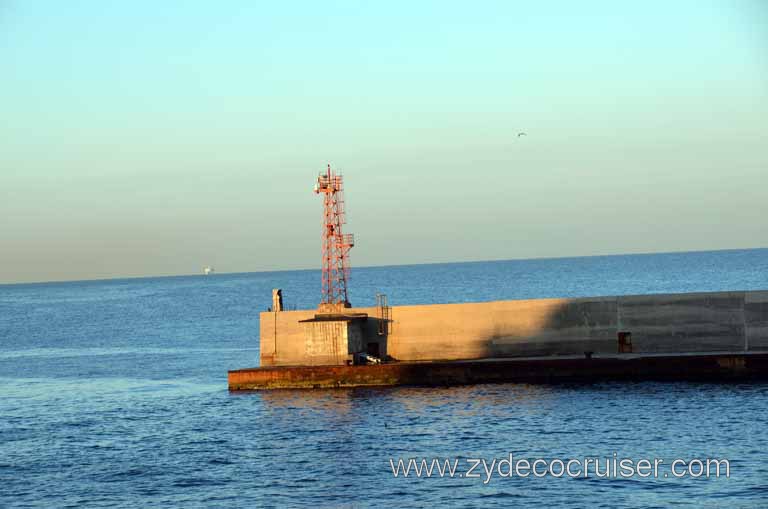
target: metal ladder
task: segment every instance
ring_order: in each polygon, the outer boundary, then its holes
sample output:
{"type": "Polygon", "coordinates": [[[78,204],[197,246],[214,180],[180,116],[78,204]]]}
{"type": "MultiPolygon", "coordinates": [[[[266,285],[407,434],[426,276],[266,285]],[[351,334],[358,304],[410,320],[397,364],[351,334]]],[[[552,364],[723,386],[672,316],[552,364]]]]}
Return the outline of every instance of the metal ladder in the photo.
{"type": "Polygon", "coordinates": [[[385,335],[389,334],[390,314],[391,309],[388,305],[387,295],[378,293],[376,295],[376,303],[378,323],[378,335],[385,335]]]}

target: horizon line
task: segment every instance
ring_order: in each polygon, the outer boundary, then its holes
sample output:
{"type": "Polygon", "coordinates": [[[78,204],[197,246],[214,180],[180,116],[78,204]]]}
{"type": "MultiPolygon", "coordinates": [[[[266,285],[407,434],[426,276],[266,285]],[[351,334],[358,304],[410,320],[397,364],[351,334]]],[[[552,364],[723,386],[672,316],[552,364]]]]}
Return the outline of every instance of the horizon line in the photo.
{"type": "MultiPolygon", "coordinates": [[[[635,252],[566,256],[552,256],[521,258],[506,258],[474,260],[405,263],[380,265],[363,265],[355,267],[360,269],[417,266],[476,263],[487,263],[511,261],[552,260],[606,257],[638,256],[718,252],[762,250],[768,249],[767,247],[731,248],[694,250],[635,252]]],[[[97,282],[148,279],[173,278],[182,278],[196,276],[208,277],[220,275],[254,274],[311,271],[320,271],[320,267],[312,268],[281,269],[225,272],[215,272],[210,275],[197,273],[127,276],[103,277],[81,279],[33,280],[8,283],[0,282],[0,286],[35,285],[97,282]]]]}

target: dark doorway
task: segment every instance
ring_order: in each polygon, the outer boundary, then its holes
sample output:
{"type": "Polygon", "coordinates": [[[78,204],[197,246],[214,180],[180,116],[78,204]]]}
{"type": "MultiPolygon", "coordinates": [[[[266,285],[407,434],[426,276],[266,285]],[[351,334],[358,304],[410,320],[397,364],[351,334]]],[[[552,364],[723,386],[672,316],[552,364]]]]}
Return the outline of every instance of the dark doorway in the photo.
{"type": "Polygon", "coordinates": [[[377,342],[369,342],[371,343],[367,343],[367,346],[366,353],[370,355],[375,357],[379,357],[380,356],[380,352],[379,343],[377,342]]]}
{"type": "Polygon", "coordinates": [[[625,331],[619,331],[618,334],[618,353],[633,353],[632,338],[631,332],[625,331]]]}

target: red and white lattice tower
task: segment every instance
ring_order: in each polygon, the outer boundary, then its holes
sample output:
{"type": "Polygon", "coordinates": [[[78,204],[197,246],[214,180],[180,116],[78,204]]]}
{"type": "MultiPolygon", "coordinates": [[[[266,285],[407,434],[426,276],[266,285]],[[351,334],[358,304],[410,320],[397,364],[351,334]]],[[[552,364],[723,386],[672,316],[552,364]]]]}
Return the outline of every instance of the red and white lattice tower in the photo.
{"type": "Polygon", "coordinates": [[[349,251],[354,245],[354,238],[352,234],[343,234],[342,226],[345,222],[345,218],[343,194],[343,177],[334,173],[328,164],[326,172],[319,175],[314,190],[315,194],[324,194],[324,207],[322,237],[322,295],[319,310],[323,312],[338,312],[345,308],[351,307],[348,299],[347,284],[350,274],[349,251]]]}

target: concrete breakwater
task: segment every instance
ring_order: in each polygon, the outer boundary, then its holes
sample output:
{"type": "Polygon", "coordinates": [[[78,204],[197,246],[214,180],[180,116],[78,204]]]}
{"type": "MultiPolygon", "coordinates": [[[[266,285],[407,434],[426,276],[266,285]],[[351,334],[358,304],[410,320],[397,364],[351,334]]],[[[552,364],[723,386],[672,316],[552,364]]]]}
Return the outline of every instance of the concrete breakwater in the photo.
{"type": "Polygon", "coordinates": [[[314,321],[316,310],[265,312],[260,315],[260,366],[317,365],[345,365],[354,352],[371,352],[384,359],[400,361],[437,361],[536,356],[603,354],[619,353],[620,334],[628,335],[631,345],[625,351],[635,353],[680,353],[730,351],[768,351],[768,291],[740,291],[562,299],[515,300],[473,303],[395,306],[384,312],[376,307],[348,309],[339,320],[314,321]]]}
{"type": "Polygon", "coordinates": [[[344,309],[336,313],[319,313],[313,310],[263,312],[260,316],[260,368],[229,371],[230,390],[253,389],[413,384],[421,385],[508,381],[534,381],[608,379],[755,379],[768,377],[768,291],[744,291],[559,299],[547,299],[344,309]],[[355,365],[361,353],[383,361],[383,365],[355,365]]]}
{"type": "Polygon", "coordinates": [[[445,386],[478,383],[518,382],[525,383],[591,382],[608,380],[623,381],[657,380],[662,381],[743,381],[768,380],[768,353],[752,353],[743,352],[716,354],[617,354],[597,357],[569,356],[429,362],[398,362],[376,365],[354,366],[283,366],[235,370],[228,373],[229,389],[234,391],[245,390],[327,388],[406,385],[427,386],[445,386]]]}

